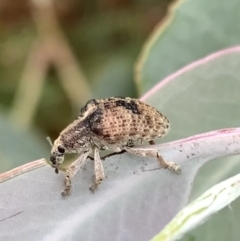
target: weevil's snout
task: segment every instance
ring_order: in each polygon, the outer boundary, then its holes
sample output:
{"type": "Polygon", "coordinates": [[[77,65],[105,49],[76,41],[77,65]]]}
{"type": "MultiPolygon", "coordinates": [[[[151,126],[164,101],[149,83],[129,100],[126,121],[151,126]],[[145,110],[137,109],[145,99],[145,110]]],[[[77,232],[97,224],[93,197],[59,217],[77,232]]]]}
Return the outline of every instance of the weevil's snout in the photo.
{"type": "Polygon", "coordinates": [[[59,171],[59,165],[64,161],[64,157],[65,149],[63,146],[59,145],[56,150],[53,150],[50,157],[51,166],[54,168],[55,168],[55,172],[58,173],[59,171]]]}
{"type": "Polygon", "coordinates": [[[57,175],[59,171],[57,161],[55,156],[51,155],[50,157],[51,165],[54,169],[55,167],[55,172],[57,175]]]}
{"type": "Polygon", "coordinates": [[[50,157],[51,166],[54,168],[55,168],[55,173],[58,174],[59,170],[59,168],[60,164],[64,161],[64,157],[63,155],[59,156],[61,155],[56,156],[52,155],[50,157]]]}
{"type": "Polygon", "coordinates": [[[50,160],[52,164],[52,166],[55,166],[57,162],[56,159],[56,157],[52,155],[50,156],[50,160]]]}

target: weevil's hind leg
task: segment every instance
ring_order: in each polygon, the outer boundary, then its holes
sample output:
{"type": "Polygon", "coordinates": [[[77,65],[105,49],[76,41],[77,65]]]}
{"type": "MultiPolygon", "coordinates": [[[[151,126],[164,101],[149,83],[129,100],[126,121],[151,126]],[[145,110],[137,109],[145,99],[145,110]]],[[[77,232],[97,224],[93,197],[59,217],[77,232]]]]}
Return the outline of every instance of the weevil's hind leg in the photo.
{"type": "Polygon", "coordinates": [[[97,188],[98,186],[105,177],[104,170],[101,158],[100,159],[99,149],[96,147],[94,147],[94,164],[95,172],[93,185],[90,188],[90,189],[93,193],[97,188]]]}
{"type": "Polygon", "coordinates": [[[81,154],[80,155],[77,160],[73,162],[67,170],[66,172],[66,176],[64,180],[64,184],[65,188],[63,189],[61,193],[63,197],[65,196],[69,196],[71,192],[71,186],[72,188],[71,181],[71,180],[74,176],[81,168],[84,164],[86,159],[88,156],[90,151],[88,151],[81,154]]]}
{"type": "MultiPolygon", "coordinates": [[[[168,168],[173,171],[178,173],[181,172],[181,168],[179,166],[172,162],[166,162],[160,154],[158,152],[157,158],[160,163],[160,165],[164,168],[168,168]],[[169,166],[170,165],[172,166],[169,166]]],[[[154,140],[153,140],[149,141],[150,146],[151,145],[155,145],[156,144],[154,140]]]]}
{"type": "Polygon", "coordinates": [[[173,162],[169,162],[165,161],[163,157],[159,154],[158,154],[157,158],[160,164],[163,168],[167,168],[172,171],[177,173],[181,173],[181,167],[175,163],[173,162]]]}
{"type": "Polygon", "coordinates": [[[168,168],[168,169],[177,173],[180,173],[181,171],[181,167],[173,162],[168,162],[164,160],[162,156],[161,156],[157,150],[152,149],[152,150],[139,149],[133,148],[135,149],[128,147],[124,147],[125,150],[129,153],[140,156],[149,157],[154,157],[158,159],[160,164],[163,168],[168,168]]]}

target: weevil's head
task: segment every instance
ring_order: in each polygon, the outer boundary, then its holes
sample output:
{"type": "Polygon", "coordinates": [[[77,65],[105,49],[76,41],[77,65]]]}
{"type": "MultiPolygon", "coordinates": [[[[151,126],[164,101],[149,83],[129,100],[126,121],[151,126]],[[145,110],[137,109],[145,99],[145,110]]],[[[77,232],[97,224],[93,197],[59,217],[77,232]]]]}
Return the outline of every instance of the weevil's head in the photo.
{"type": "Polygon", "coordinates": [[[50,139],[51,138],[47,138],[52,147],[51,152],[50,159],[51,165],[54,169],[55,167],[55,172],[58,173],[59,167],[60,164],[64,161],[64,157],[66,150],[66,149],[59,139],[56,139],[53,145],[50,139]]]}

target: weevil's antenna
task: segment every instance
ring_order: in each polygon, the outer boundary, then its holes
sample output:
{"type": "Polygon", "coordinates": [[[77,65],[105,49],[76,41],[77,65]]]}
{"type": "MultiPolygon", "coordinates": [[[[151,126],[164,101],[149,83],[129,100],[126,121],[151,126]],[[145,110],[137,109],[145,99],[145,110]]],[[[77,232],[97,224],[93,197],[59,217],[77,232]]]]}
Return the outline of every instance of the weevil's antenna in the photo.
{"type": "Polygon", "coordinates": [[[49,136],[47,137],[46,138],[52,148],[53,144],[52,141],[49,136]]]}

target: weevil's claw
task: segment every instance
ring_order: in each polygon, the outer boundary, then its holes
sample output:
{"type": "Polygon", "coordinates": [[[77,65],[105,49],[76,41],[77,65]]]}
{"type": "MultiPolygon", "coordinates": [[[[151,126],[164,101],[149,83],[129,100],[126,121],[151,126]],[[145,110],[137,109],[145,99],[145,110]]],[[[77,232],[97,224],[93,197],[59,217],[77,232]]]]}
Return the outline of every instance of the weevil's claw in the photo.
{"type": "Polygon", "coordinates": [[[97,191],[98,186],[98,184],[94,183],[93,183],[91,187],[88,189],[93,193],[95,193],[96,189],[97,191]]]}
{"type": "Polygon", "coordinates": [[[70,196],[71,192],[71,187],[65,187],[67,188],[63,189],[61,193],[62,197],[65,197],[70,196]]]}
{"type": "Polygon", "coordinates": [[[97,189],[99,185],[104,178],[104,175],[103,177],[99,177],[97,180],[95,175],[93,175],[93,183],[91,187],[89,188],[92,193],[94,193],[97,189]]]}
{"type": "Polygon", "coordinates": [[[182,173],[181,172],[181,167],[173,162],[167,162],[167,164],[166,168],[167,168],[172,171],[178,174],[182,173]]]}
{"type": "Polygon", "coordinates": [[[71,193],[71,189],[72,185],[71,184],[71,180],[69,176],[67,175],[64,180],[64,184],[65,188],[63,189],[61,193],[62,197],[65,197],[70,195],[71,193]]]}
{"type": "Polygon", "coordinates": [[[59,172],[59,167],[56,165],[52,165],[54,164],[50,165],[53,167],[51,168],[55,168],[55,173],[58,174],[59,172]]]}

